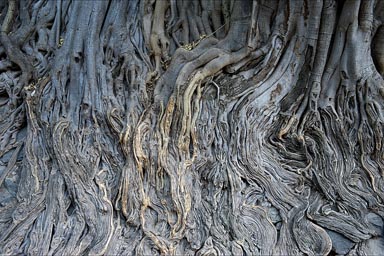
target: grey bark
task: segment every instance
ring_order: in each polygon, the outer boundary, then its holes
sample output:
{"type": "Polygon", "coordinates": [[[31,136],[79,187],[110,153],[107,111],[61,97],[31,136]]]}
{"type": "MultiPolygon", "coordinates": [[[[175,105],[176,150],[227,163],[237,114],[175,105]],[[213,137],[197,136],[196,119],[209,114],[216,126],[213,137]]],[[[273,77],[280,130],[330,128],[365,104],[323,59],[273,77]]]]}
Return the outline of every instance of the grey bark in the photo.
{"type": "Polygon", "coordinates": [[[384,152],[383,138],[384,106],[384,1],[378,0],[279,0],[170,0],[88,1],[8,0],[0,3],[0,253],[38,255],[289,255],[381,255],[383,250],[384,152]]]}

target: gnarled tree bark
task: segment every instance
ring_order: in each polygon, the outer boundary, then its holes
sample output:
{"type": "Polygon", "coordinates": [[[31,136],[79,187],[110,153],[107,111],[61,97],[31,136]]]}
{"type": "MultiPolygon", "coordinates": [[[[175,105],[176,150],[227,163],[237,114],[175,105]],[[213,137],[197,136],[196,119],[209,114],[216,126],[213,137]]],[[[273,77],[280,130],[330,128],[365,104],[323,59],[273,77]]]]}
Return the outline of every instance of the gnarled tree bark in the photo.
{"type": "Polygon", "coordinates": [[[384,119],[384,0],[253,0],[170,0],[88,1],[10,0],[0,2],[0,254],[62,255],[131,255],[275,255],[380,254],[384,249],[383,227],[384,175],[383,125],[384,119]]]}

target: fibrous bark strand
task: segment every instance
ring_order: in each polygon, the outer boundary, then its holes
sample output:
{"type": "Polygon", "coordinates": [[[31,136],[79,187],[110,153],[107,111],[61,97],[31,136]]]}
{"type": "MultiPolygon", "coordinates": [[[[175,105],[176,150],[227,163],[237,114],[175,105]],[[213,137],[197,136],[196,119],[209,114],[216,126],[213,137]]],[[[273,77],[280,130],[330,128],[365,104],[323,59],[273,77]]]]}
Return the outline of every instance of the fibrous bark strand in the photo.
{"type": "Polygon", "coordinates": [[[319,1],[220,0],[40,1],[9,1],[0,4],[0,254],[80,255],[84,254],[117,255],[192,255],[329,255],[379,255],[383,251],[384,151],[383,144],[384,100],[384,4],[381,0],[319,1]]]}

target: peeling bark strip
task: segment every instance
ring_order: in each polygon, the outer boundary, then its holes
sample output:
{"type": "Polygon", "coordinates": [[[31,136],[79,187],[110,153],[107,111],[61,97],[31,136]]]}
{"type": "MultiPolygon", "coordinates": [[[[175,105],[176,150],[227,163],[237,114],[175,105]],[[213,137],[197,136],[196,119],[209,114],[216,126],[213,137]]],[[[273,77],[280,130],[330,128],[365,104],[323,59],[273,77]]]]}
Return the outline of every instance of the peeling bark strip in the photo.
{"type": "Polygon", "coordinates": [[[253,0],[164,0],[92,1],[8,0],[0,2],[0,254],[57,255],[237,255],[381,255],[384,250],[383,226],[384,210],[384,129],[384,0],[253,0]]]}

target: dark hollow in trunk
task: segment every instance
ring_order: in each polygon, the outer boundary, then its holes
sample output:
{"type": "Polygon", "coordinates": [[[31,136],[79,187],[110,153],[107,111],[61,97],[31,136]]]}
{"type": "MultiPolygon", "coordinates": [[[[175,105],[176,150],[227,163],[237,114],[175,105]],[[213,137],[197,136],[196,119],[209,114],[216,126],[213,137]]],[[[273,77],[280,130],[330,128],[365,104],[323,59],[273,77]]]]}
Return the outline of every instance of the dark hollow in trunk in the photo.
{"type": "Polygon", "coordinates": [[[7,0],[0,4],[0,253],[38,255],[272,255],[338,255],[381,255],[384,250],[383,226],[384,177],[384,0],[192,0],[67,1],[35,0],[7,0]]]}

